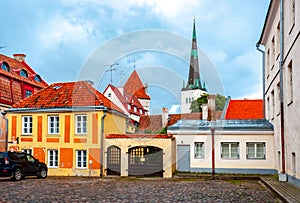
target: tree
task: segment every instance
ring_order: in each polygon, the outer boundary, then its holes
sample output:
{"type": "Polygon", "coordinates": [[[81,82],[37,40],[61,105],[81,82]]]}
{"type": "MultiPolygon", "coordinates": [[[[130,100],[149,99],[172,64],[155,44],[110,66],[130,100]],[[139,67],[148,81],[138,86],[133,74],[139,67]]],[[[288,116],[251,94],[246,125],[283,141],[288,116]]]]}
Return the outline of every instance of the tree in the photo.
{"type": "MultiPolygon", "coordinates": [[[[203,104],[207,104],[208,102],[207,98],[208,94],[205,94],[193,101],[192,101],[190,109],[193,112],[202,112],[202,106],[203,104]]],[[[225,105],[226,99],[226,97],[219,94],[217,94],[216,97],[216,102],[215,100],[216,106],[216,111],[222,111],[225,105]]]]}
{"type": "Polygon", "coordinates": [[[193,112],[191,113],[196,112],[202,112],[202,104],[207,104],[208,100],[207,102],[207,98],[208,94],[203,94],[202,96],[191,102],[190,110],[193,112]]]}

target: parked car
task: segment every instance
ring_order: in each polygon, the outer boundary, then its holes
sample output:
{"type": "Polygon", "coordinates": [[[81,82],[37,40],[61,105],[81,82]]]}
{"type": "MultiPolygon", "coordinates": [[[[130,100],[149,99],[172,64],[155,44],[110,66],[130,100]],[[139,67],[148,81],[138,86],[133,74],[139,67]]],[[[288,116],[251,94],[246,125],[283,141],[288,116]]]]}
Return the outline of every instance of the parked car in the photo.
{"type": "Polygon", "coordinates": [[[15,180],[18,181],[22,179],[23,177],[28,176],[36,176],[39,178],[46,178],[47,176],[48,169],[46,164],[33,157],[32,155],[22,152],[12,152],[8,151],[6,152],[0,152],[0,177],[10,177],[15,180]]]}

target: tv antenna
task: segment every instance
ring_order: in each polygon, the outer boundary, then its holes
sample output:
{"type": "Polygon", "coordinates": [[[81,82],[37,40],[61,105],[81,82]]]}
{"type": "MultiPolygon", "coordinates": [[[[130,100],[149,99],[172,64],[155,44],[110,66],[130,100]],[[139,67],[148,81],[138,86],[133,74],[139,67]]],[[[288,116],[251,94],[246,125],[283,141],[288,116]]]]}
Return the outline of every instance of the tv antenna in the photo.
{"type": "Polygon", "coordinates": [[[110,72],[110,83],[112,86],[113,81],[112,78],[112,74],[114,70],[115,72],[116,68],[113,68],[117,65],[119,65],[119,63],[114,63],[110,65],[106,65],[104,66],[109,66],[109,69],[104,72],[110,72]]]}

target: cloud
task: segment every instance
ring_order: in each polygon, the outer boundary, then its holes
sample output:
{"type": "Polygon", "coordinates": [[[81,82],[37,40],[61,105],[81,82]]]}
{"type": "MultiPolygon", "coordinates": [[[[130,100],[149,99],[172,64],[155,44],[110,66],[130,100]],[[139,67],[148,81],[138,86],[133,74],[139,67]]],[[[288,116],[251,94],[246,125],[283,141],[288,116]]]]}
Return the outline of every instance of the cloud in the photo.
{"type": "Polygon", "coordinates": [[[65,43],[67,44],[77,42],[77,43],[87,39],[90,35],[93,30],[93,25],[87,21],[83,22],[74,17],[72,18],[68,18],[59,14],[56,14],[50,19],[41,26],[37,31],[38,38],[41,44],[46,48],[54,49],[58,48],[60,44],[65,43]]]}

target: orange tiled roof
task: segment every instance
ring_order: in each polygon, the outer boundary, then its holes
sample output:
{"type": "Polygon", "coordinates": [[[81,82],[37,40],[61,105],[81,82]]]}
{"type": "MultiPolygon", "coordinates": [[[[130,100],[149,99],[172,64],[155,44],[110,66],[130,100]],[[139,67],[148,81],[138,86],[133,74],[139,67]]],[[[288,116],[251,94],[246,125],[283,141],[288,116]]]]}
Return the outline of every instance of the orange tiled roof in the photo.
{"type": "Polygon", "coordinates": [[[226,111],[225,119],[262,119],[263,117],[263,100],[260,99],[256,100],[250,100],[244,99],[246,100],[230,100],[230,102],[226,111]]]}
{"type": "Polygon", "coordinates": [[[92,87],[88,82],[84,81],[80,81],[78,82],[55,83],[47,87],[33,95],[17,103],[12,106],[14,108],[52,108],[73,107],[96,106],[100,106],[102,105],[110,109],[116,110],[120,112],[124,112],[102,94],[92,87]]]}
{"type": "Polygon", "coordinates": [[[128,139],[143,138],[148,139],[146,138],[151,139],[171,139],[169,138],[173,139],[173,135],[169,134],[109,134],[104,137],[107,139],[128,139]]]}
{"type": "Polygon", "coordinates": [[[130,94],[131,95],[135,95],[138,99],[150,99],[150,96],[145,92],[145,88],[136,70],[135,69],[124,85],[124,93],[125,91],[127,95],[128,93],[128,97],[131,98],[130,94]]]}

